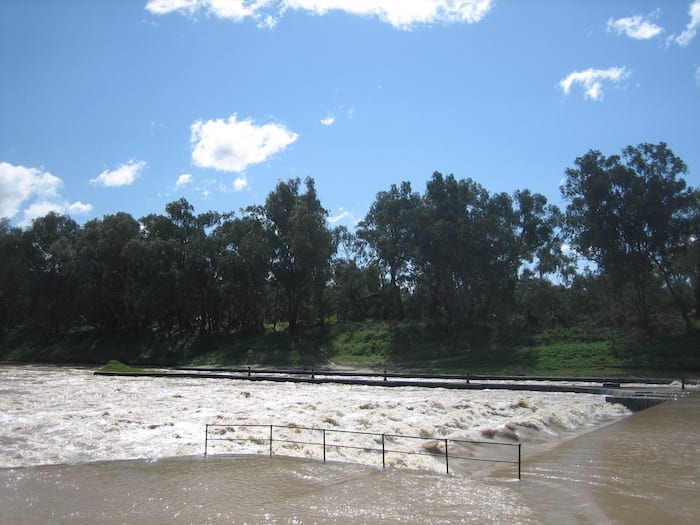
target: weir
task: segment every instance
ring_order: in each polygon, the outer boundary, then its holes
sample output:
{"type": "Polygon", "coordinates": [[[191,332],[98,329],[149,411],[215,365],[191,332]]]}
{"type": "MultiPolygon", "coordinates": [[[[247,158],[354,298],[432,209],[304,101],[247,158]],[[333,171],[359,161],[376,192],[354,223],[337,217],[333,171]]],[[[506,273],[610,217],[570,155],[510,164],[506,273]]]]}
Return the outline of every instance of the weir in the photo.
{"type": "Polygon", "coordinates": [[[608,402],[622,404],[631,410],[638,411],[668,400],[677,399],[687,394],[686,385],[692,385],[697,388],[698,380],[689,381],[683,378],[588,377],[560,376],[471,375],[430,374],[410,373],[368,372],[326,370],[320,369],[288,370],[256,369],[251,367],[237,368],[180,367],[173,370],[159,370],[132,372],[95,371],[96,375],[111,376],[224,379],[256,382],[261,381],[322,384],[326,383],[369,386],[437,388],[471,390],[500,390],[579,393],[605,395],[608,402]]]}

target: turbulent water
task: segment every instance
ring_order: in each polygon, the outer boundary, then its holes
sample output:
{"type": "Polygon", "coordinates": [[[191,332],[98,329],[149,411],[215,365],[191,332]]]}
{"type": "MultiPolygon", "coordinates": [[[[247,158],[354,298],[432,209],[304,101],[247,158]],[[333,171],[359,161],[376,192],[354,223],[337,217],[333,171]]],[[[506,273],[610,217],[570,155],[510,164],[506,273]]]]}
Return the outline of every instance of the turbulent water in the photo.
{"type": "Polygon", "coordinates": [[[204,379],[95,377],[91,370],[35,367],[1,367],[0,380],[0,523],[495,523],[629,523],[655,523],[645,519],[672,516],[676,522],[689,523],[700,509],[697,503],[699,402],[677,401],[675,420],[684,422],[675,435],[668,422],[648,419],[668,412],[667,403],[631,417],[624,407],[606,403],[603,396],[578,394],[379,387],[324,384],[275,383],[204,379]],[[275,425],[337,429],[438,438],[491,440],[523,443],[524,479],[518,483],[510,465],[473,476],[436,474],[444,471],[443,459],[419,454],[389,458],[389,466],[405,468],[382,470],[361,448],[344,450],[331,464],[307,459],[318,457],[315,449],[295,444],[278,446],[274,458],[245,456],[202,459],[206,423],[275,425]],[[681,452],[672,448],[681,442],[681,452]]]}
{"type": "MultiPolygon", "coordinates": [[[[629,414],[622,406],[606,403],[603,396],[545,393],[409,388],[389,388],[327,384],[275,383],[204,379],[136,378],[95,376],[90,370],[0,367],[0,426],[2,433],[0,452],[0,466],[10,467],[54,463],[80,463],[99,460],[176,457],[203,453],[205,427],[207,423],[282,425],[317,427],[414,436],[469,439],[500,438],[513,440],[517,438],[535,444],[629,414]]],[[[408,467],[421,467],[422,458],[402,458],[408,467]]]]}

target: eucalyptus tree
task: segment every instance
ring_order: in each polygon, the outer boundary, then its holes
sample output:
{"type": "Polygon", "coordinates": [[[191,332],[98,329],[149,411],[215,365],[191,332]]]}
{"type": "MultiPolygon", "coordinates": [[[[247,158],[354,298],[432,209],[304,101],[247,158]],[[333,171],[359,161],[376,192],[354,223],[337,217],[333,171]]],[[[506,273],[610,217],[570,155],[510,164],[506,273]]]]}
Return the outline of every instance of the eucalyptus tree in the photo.
{"type": "Polygon", "coordinates": [[[94,219],[86,222],[80,233],[77,244],[77,254],[81,277],[78,298],[82,317],[93,325],[119,330],[135,329],[139,323],[135,316],[131,302],[132,294],[128,288],[135,285],[129,280],[130,268],[130,261],[125,251],[128,244],[139,237],[139,223],[128,213],[120,212],[113,215],[107,215],[100,219],[94,219]]]}
{"type": "Polygon", "coordinates": [[[366,242],[374,253],[376,260],[386,280],[386,317],[400,319],[404,318],[404,308],[401,296],[401,286],[412,287],[411,277],[412,263],[414,259],[416,242],[415,234],[420,216],[421,200],[419,194],[412,191],[410,182],[403,181],[400,186],[392,185],[388,191],[379,192],[364,220],[359,223],[357,233],[358,237],[366,242]]]}
{"type": "Polygon", "coordinates": [[[272,236],[273,249],[272,272],[275,281],[284,292],[287,319],[290,331],[295,331],[301,318],[323,320],[323,294],[330,277],[330,262],[335,249],[331,232],[327,224],[328,212],[322,206],[317,196],[313,178],[307,178],[304,183],[306,192],[300,193],[301,180],[297,178],[278,183],[274,191],[269,194],[263,208],[263,212],[272,236]]]}
{"type": "Polygon", "coordinates": [[[11,226],[9,219],[1,218],[0,223],[0,333],[23,322],[25,318],[28,299],[26,289],[30,282],[29,256],[31,251],[31,246],[21,228],[11,226]]]}
{"type": "MultiPolygon", "coordinates": [[[[194,215],[194,208],[185,198],[165,204],[166,215],[149,215],[141,219],[143,237],[147,244],[146,253],[159,270],[154,277],[158,284],[157,290],[152,289],[149,297],[167,312],[168,316],[158,315],[160,319],[171,327],[187,331],[197,330],[201,332],[216,330],[220,314],[217,287],[216,246],[208,233],[221,221],[218,213],[210,212],[194,215]],[[163,296],[157,296],[159,289],[163,296]]],[[[132,253],[138,249],[132,246],[132,253]]]]}
{"type": "Polygon", "coordinates": [[[367,243],[343,226],[334,228],[333,232],[338,252],[332,263],[332,279],[329,289],[334,314],[340,319],[357,321],[375,318],[381,318],[381,293],[382,279],[378,264],[372,260],[367,243]]]}
{"type": "Polygon", "coordinates": [[[54,212],[50,212],[44,216],[34,219],[25,234],[29,249],[28,266],[30,274],[27,292],[30,305],[30,323],[51,332],[69,327],[76,319],[75,291],[80,281],[76,268],[77,257],[76,250],[76,243],[80,230],[79,225],[69,217],[54,212]]]}
{"type": "Polygon", "coordinates": [[[225,318],[225,326],[228,331],[256,332],[262,328],[264,317],[266,292],[271,271],[272,251],[273,244],[270,230],[267,228],[262,207],[248,207],[241,217],[235,217],[231,214],[225,216],[212,234],[218,250],[218,274],[225,318]]]}
{"type": "Polygon", "coordinates": [[[443,312],[451,323],[463,325],[478,322],[488,322],[495,317],[503,316],[513,307],[514,291],[524,264],[533,263],[545,274],[555,266],[554,259],[558,248],[555,234],[558,210],[548,204],[544,195],[532,194],[529,190],[517,191],[512,197],[505,193],[490,194],[485,188],[471,179],[458,180],[452,175],[444,176],[436,171],[427,185],[422,201],[421,216],[415,235],[417,241],[416,263],[420,271],[421,286],[427,290],[429,313],[433,317],[443,312]]]}
{"type": "Polygon", "coordinates": [[[601,152],[592,150],[575,160],[576,167],[567,169],[562,194],[569,202],[566,211],[566,224],[569,238],[576,251],[596,263],[600,271],[610,279],[617,294],[622,294],[625,288],[632,286],[639,322],[648,333],[653,331],[649,297],[658,281],[662,282],[684,318],[689,322],[688,314],[689,308],[685,295],[689,276],[679,274],[677,260],[689,248],[689,244],[697,235],[698,198],[696,191],[688,187],[682,176],[687,173],[687,165],[662,142],[658,144],[642,144],[625,148],[620,155],[604,156],[601,152]]]}

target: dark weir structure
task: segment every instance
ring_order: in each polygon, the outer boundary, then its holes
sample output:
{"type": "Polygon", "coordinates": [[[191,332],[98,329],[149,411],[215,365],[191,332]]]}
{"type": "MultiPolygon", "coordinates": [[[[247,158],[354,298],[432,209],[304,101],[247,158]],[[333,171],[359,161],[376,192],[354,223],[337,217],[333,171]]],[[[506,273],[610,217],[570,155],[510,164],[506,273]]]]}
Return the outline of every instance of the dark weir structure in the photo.
{"type": "Polygon", "coordinates": [[[659,378],[627,378],[560,376],[554,377],[544,376],[419,374],[415,373],[357,372],[312,369],[296,370],[282,370],[246,368],[208,368],[182,367],[171,370],[150,370],[135,372],[96,371],[95,375],[182,378],[200,378],[251,381],[289,382],[319,384],[326,383],[390,387],[411,387],[480,390],[486,389],[501,390],[581,393],[605,395],[608,402],[619,403],[634,411],[641,410],[662,402],[679,398],[687,393],[685,379],[659,378]]]}

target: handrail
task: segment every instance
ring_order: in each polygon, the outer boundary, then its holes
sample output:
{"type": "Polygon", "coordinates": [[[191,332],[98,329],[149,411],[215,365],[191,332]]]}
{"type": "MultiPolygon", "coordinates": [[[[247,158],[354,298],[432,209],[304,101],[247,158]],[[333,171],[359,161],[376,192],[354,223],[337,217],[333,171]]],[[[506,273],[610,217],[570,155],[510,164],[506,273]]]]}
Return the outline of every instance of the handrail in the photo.
{"type": "Polygon", "coordinates": [[[321,448],[323,461],[326,462],[327,451],[331,449],[343,449],[362,450],[368,453],[381,453],[382,467],[386,469],[386,455],[391,454],[398,454],[436,457],[440,455],[444,457],[445,471],[450,474],[450,460],[462,460],[512,464],[517,466],[517,477],[521,480],[521,443],[512,443],[493,441],[482,441],[380,433],[339,429],[332,429],[291,425],[237,424],[218,424],[206,424],[205,431],[204,457],[210,456],[210,449],[216,441],[224,441],[232,443],[242,443],[253,442],[259,445],[267,445],[269,457],[273,456],[273,443],[295,444],[321,448]],[[449,444],[455,445],[466,444],[513,447],[517,447],[517,459],[490,458],[456,455],[449,453],[449,444]],[[359,435],[373,437],[381,444],[381,448],[373,446],[362,446],[347,443],[329,442],[327,438],[335,434],[342,435],[359,435]],[[397,440],[419,440],[429,443],[437,443],[444,446],[444,451],[437,446],[428,448],[424,446],[424,450],[388,448],[386,443],[397,440]],[[320,432],[320,440],[314,441],[310,438],[290,439],[280,435],[284,431],[292,431],[320,432]],[[237,429],[258,429],[261,431],[253,437],[236,435],[237,429]],[[210,434],[210,430],[220,429],[217,434],[210,434]]]}
{"type": "Polygon", "coordinates": [[[175,370],[187,371],[233,373],[243,374],[249,377],[257,375],[280,376],[308,376],[312,378],[316,376],[343,377],[359,377],[383,379],[428,379],[454,381],[506,381],[557,382],[609,383],[632,384],[668,384],[678,381],[681,385],[681,389],[685,389],[687,379],[680,377],[659,377],[655,378],[627,376],[623,377],[607,376],[554,376],[534,375],[530,376],[522,375],[456,374],[427,373],[404,371],[389,371],[389,367],[385,366],[382,372],[370,371],[350,371],[321,368],[281,369],[245,367],[205,367],[181,366],[175,370]]]}

